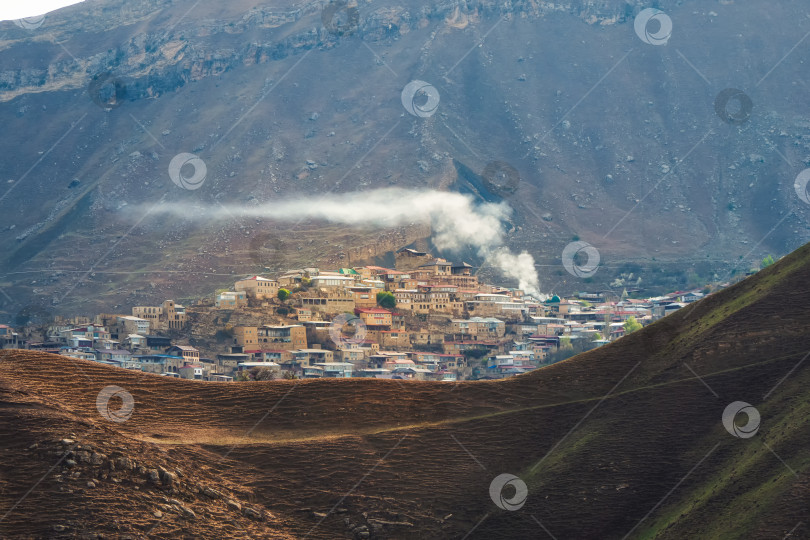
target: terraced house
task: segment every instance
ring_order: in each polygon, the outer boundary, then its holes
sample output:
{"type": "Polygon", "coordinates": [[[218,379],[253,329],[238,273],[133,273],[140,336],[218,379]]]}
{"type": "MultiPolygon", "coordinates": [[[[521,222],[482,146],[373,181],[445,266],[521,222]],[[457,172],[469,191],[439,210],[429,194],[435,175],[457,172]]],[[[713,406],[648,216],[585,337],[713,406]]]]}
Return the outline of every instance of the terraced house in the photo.
{"type": "Polygon", "coordinates": [[[307,348],[306,328],[302,325],[265,325],[260,327],[238,326],[233,328],[234,343],[244,348],[276,350],[284,350],[303,349],[307,348]]]}
{"type": "Polygon", "coordinates": [[[464,304],[456,299],[458,287],[447,284],[438,284],[434,285],[418,285],[416,293],[412,295],[413,309],[414,313],[424,313],[435,312],[453,314],[460,314],[463,310],[464,304]]]}
{"type": "Polygon", "coordinates": [[[473,317],[469,319],[456,319],[451,321],[451,331],[454,335],[461,336],[463,340],[468,337],[475,339],[493,339],[502,338],[505,334],[506,326],[504,321],[493,317],[473,317]]]}
{"type": "Polygon", "coordinates": [[[159,330],[171,330],[184,328],[186,324],[186,314],[185,307],[172,300],[165,300],[161,306],[137,306],[132,308],[132,315],[150,321],[152,328],[159,330]]]}
{"type": "Polygon", "coordinates": [[[258,299],[275,298],[280,287],[279,282],[275,280],[257,275],[252,277],[234,282],[234,290],[238,292],[245,292],[250,297],[258,299]]]}
{"type": "Polygon", "coordinates": [[[390,330],[392,325],[392,312],[381,308],[355,308],[355,314],[362,319],[368,329],[385,330],[390,330]]]}

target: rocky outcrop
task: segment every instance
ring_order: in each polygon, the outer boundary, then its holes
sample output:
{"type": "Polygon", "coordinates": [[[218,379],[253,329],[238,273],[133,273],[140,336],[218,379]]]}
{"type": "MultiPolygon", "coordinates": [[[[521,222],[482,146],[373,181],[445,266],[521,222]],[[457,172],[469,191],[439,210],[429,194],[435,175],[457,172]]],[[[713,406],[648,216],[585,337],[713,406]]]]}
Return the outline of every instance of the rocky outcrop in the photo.
{"type": "MultiPolygon", "coordinates": [[[[319,1],[293,10],[279,10],[271,5],[257,6],[230,19],[204,20],[184,20],[166,30],[164,25],[146,25],[150,30],[137,34],[126,42],[105,51],[86,55],[57,55],[46,65],[0,69],[0,103],[27,93],[75,90],[89,87],[95,77],[104,76],[118,82],[121,99],[133,100],[151,98],[176,90],[189,82],[216,75],[240,66],[268,63],[315,48],[335,48],[346,33],[371,41],[396,39],[401,35],[441,20],[450,27],[460,28],[485,16],[540,17],[553,13],[570,13],[590,24],[608,25],[626,21],[634,13],[626,2],[578,2],[558,3],[529,0],[514,0],[503,2],[487,1],[462,9],[457,2],[427,3],[421,6],[397,5],[385,7],[362,6],[358,10],[357,24],[340,33],[325,25],[329,23],[319,1]],[[265,39],[255,39],[255,33],[294,24],[301,28],[297,31],[268,33],[265,39]]],[[[143,0],[139,2],[127,2],[118,17],[110,14],[111,6],[100,12],[100,7],[89,7],[90,15],[82,8],[60,12],[38,30],[15,29],[12,35],[17,38],[0,41],[0,51],[29,46],[31,39],[44,45],[53,38],[60,41],[74,39],[77,32],[90,32],[103,19],[106,33],[141,20],[153,21],[164,11],[163,2],[143,0]]]]}

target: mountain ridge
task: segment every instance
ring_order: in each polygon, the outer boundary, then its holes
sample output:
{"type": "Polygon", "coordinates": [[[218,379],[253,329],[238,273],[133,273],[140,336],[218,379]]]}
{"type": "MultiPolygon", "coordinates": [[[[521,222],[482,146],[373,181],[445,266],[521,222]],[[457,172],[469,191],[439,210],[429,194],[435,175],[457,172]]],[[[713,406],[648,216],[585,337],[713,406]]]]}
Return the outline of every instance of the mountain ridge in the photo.
{"type": "MultiPolygon", "coordinates": [[[[764,18],[754,10],[720,4],[711,10],[695,2],[660,2],[676,23],[670,45],[658,48],[639,41],[630,24],[643,6],[641,2],[480,3],[465,9],[452,3],[406,6],[391,2],[358,5],[358,27],[340,37],[328,31],[317,2],[290,8],[245,1],[219,5],[148,1],[133,3],[88,1],[55,13],[35,30],[0,22],[0,94],[14,98],[0,103],[0,119],[15,136],[3,137],[0,151],[16,159],[2,162],[0,176],[9,186],[1,195],[0,248],[6,256],[0,262],[0,310],[7,321],[32,304],[56,313],[96,312],[172,299],[194,299],[231,284],[235,277],[263,271],[250,247],[259,235],[270,235],[292,247],[277,263],[330,267],[347,263],[347,250],[377,243],[380,230],[306,221],[296,224],[272,220],[213,220],[203,225],[172,216],[129,217],[126,210],[161,200],[214,209],[222,204],[251,205],[331,193],[363,193],[379,187],[447,188],[457,162],[481,178],[491,163],[506,163],[520,174],[515,191],[500,194],[516,212],[505,244],[534,255],[546,293],[606,288],[623,273],[644,274],[642,287],[670,288],[720,279],[739,265],[754,266],[768,252],[778,256],[809,240],[806,205],[797,199],[791,184],[809,149],[797,71],[802,51],[784,57],[804,31],[781,24],[802,8],[796,0],[774,6],[764,18]],[[602,266],[589,282],[567,274],[561,264],[562,249],[575,237],[593,244],[602,254],[602,266]],[[728,126],[714,113],[714,102],[723,85],[733,85],[750,93],[755,112],[745,125],[728,126]],[[402,107],[400,92],[414,78],[434,84],[441,97],[435,116],[416,118],[402,107]],[[205,185],[193,192],[180,189],[168,176],[172,157],[192,151],[208,164],[205,185]],[[127,90],[114,104],[89,93],[90,81],[107,77],[127,90]],[[740,38],[739,28],[760,28],[740,38]],[[712,83],[708,86],[681,55],[712,83]]],[[[425,231],[394,230],[404,245],[425,240],[425,231]]],[[[481,277],[501,279],[489,267],[481,277]]]]}

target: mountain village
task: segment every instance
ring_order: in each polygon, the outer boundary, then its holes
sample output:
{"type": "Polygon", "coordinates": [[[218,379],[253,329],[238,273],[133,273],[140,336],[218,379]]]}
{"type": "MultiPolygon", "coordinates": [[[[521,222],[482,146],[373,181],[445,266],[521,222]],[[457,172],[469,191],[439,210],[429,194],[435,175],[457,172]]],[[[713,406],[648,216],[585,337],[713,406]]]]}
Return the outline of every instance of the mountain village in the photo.
{"type": "Polygon", "coordinates": [[[526,295],[522,290],[482,284],[470,264],[455,263],[410,248],[397,251],[395,269],[367,266],[326,271],[314,267],[284,272],[274,278],[257,275],[237,280],[231,288],[187,307],[169,299],[156,306],[135,306],[130,313],[67,318],[56,317],[41,324],[15,328],[0,324],[1,348],[25,348],[171,377],[204,381],[269,380],[282,378],[363,377],[446,381],[499,379],[521,374],[615,340],[701,298],[706,291],[681,291],[654,298],[638,299],[603,292],[581,293],[567,299],[555,295],[543,300],[526,295]]]}

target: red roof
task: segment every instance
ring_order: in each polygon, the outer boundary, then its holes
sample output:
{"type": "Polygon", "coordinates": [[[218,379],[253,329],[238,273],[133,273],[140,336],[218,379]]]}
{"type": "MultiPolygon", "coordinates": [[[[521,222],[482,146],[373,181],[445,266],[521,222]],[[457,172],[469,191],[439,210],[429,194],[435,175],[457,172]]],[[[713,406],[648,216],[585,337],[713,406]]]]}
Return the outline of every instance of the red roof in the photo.
{"type": "Polygon", "coordinates": [[[387,314],[391,315],[393,313],[383,308],[356,308],[354,313],[381,314],[387,314]]]}

